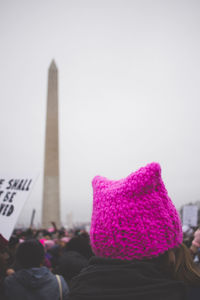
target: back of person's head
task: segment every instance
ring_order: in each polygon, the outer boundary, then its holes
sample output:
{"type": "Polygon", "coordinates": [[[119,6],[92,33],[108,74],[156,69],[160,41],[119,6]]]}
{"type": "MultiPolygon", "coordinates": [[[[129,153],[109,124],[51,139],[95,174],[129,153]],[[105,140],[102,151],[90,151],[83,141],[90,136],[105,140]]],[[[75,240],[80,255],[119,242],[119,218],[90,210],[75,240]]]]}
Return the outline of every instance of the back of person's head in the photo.
{"type": "Polygon", "coordinates": [[[75,236],[66,244],[65,249],[67,251],[75,251],[82,255],[86,258],[90,258],[93,255],[90,244],[89,245],[89,240],[84,237],[79,236],[75,236]]]}
{"type": "Polygon", "coordinates": [[[44,254],[44,249],[42,245],[39,241],[34,239],[29,239],[31,240],[26,240],[25,242],[21,243],[17,249],[16,254],[16,260],[20,265],[23,268],[27,268],[40,267],[41,263],[43,262],[45,253],[44,254]]]}
{"type": "Polygon", "coordinates": [[[90,234],[92,249],[97,256],[123,260],[144,260],[156,258],[169,250],[179,246],[182,242],[182,227],[178,212],[169,197],[163,181],[161,177],[161,169],[159,163],[151,163],[126,177],[120,180],[109,180],[105,177],[97,176],[92,180],[93,190],[93,210],[90,234]]]}

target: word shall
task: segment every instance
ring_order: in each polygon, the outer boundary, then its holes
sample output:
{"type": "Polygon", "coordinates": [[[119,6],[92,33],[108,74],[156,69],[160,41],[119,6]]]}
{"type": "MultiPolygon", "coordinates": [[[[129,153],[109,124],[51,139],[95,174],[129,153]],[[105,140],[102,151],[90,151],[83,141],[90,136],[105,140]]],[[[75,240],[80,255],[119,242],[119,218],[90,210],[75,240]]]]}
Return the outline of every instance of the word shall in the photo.
{"type": "Polygon", "coordinates": [[[9,184],[6,188],[6,189],[15,190],[29,191],[29,190],[32,180],[24,179],[19,179],[21,180],[16,179],[13,179],[9,180],[8,184],[9,184]]]}

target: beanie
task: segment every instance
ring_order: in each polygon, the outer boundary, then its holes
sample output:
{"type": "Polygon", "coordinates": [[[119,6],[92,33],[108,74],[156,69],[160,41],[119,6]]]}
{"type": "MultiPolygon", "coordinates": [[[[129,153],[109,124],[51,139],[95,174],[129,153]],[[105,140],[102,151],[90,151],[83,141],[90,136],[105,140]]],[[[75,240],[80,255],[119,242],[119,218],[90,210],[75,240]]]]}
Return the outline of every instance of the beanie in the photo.
{"type": "Polygon", "coordinates": [[[168,250],[178,246],[182,241],[182,229],[179,215],[168,194],[161,177],[161,169],[159,164],[154,162],[129,175],[127,178],[115,181],[106,179],[105,177],[97,176],[92,180],[93,192],[93,209],[90,234],[92,249],[97,256],[125,260],[135,260],[150,259],[158,256],[168,250]]]}

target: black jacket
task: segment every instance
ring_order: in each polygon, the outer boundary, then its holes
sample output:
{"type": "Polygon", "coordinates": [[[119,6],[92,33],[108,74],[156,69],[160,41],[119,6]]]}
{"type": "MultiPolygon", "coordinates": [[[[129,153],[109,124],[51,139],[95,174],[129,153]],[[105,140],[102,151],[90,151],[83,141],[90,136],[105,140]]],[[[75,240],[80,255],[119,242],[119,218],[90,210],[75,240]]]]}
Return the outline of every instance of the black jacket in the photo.
{"type": "Polygon", "coordinates": [[[61,256],[59,259],[58,265],[55,272],[63,276],[66,281],[69,285],[71,279],[79,274],[82,269],[88,265],[88,259],[87,259],[82,255],[79,253],[75,251],[65,251],[61,256]]]}
{"type": "Polygon", "coordinates": [[[141,261],[133,262],[92,257],[88,267],[82,270],[80,274],[72,280],[69,298],[71,300],[181,300],[186,299],[186,290],[183,283],[171,279],[160,271],[155,263],[150,261],[141,261]]]}

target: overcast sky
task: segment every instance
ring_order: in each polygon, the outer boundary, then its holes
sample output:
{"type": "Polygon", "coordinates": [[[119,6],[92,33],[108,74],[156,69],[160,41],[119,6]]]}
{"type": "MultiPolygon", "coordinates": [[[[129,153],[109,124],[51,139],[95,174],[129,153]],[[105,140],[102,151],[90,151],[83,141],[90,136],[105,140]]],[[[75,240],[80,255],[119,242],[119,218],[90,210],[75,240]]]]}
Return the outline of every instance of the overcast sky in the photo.
{"type": "Polygon", "coordinates": [[[33,191],[19,219],[20,224],[29,224],[32,210],[36,209],[35,224],[40,224],[41,212],[43,177],[44,148],[47,86],[47,71],[53,57],[59,69],[60,167],[61,210],[63,223],[66,223],[67,214],[72,212],[74,221],[90,221],[92,206],[92,196],[91,179],[98,174],[113,179],[120,179],[150,162],[155,161],[160,162],[162,169],[162,175],[170,196],[178,209],[184,203],[200,200],[200,15],[200,1],[195,0],[68,0],[0,0],[0,105],[1,109],[0,128],[0,155],[1,175],[18,174],[40,174],[33,191]]]}

